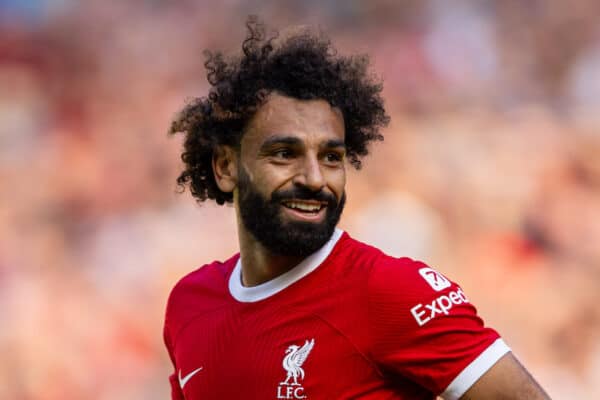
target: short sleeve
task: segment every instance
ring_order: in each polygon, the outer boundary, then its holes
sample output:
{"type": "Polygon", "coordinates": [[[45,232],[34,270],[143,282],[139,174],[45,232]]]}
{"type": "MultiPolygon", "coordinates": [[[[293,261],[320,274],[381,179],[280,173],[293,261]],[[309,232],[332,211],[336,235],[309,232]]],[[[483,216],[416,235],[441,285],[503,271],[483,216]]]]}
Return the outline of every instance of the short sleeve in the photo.
{"type": "Polygon", "coordinates": [[[485,327],[475,308],[459,286],[425,264],[405,258],[397,259],[389,257],[373,266],[369,276],[368,287],[370,334],[372,357],[385,371],[400,375],[447,399],[457,399],[509,350],[495,330],[485,327]]]}

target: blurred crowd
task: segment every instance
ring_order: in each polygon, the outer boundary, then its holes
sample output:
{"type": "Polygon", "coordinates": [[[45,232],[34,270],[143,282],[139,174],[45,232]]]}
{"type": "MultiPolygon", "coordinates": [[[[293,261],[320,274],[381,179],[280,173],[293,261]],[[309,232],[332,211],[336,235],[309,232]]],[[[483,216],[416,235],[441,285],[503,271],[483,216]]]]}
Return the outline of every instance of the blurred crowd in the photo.
{"type": "Polygon", "coordinates": [[[181,139],[166,137],[170,120],[188,99],[207,94],[203,49],[238,50],[245,33],[244,22],[247,14],[257,14],[273,29],[301,23],[318,27],[331,36],[341,53],[369,53],[373,72],[383,79],[385,100],[392,122],[360,172],[350,172],[347,208],[341,224],[354,237],[377,245],[389,253],[422,259],[459,282],[488,322],[500,331],[515,352],[556,399],[600,398],[600,55],[600,3],[595,0],[458,1],[422,0],[332,1],[205,1],[28,0],[0,2],[0,399],[37,400],[72,399],[167,399],[171,366],[162,343],[162,320],[168,291],[181,276],[206,262],[227,257],[237,250],[233,208],[195,203],[189,193],[180,194],[174,182],[180,170],[181,139]]]}

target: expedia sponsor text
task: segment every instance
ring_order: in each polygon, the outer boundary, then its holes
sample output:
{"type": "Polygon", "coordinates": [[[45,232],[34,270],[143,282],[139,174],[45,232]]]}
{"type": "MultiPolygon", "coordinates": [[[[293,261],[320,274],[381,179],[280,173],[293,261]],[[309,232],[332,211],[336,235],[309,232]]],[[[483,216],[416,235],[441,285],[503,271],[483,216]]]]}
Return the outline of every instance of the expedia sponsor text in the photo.
{"type": "Polygon", "coordinates": [[[467,303],[469,302],[461,288],[459,288],[455,291],[452,291],[447,294],[442,295],[433,300],[430,304],[425,304],[420,303],[411,308],[411,312],[419,326],[422,326],[437,316],[443,314],[448,315],[450,310],[456,305],[467,303]]]}

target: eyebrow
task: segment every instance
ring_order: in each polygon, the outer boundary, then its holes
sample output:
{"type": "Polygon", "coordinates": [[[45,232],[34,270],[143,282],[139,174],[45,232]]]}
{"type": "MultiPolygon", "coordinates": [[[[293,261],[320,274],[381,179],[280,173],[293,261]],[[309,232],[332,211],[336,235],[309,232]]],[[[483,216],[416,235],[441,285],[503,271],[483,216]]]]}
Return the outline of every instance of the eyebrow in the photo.
{"type": "MultiPolygon", "coordinates": [[[[282,144],[294,146],[302,145],[302,141],[296,137],[292,136],[275,136],[268,139],[261,145],[260,150],[263,151],[275,145],[282,144]]],[[[334,148],[341,147],[346,148],[345,142],[343,140],[335,139],[331,139],[326,142],[319,147],[326,148],[334,148]]]]}
{"type": "Polygon", "coordinates": [[[274,136],[264,141],[260,148],[260,150],[264,150],[278,144],[297,145],[301,144],[301,140],[297,138],[292,136],[274,136]]]}
{"type": "Polygon", "coordinates": [[[330,148],[343,147],[345,150],[346,146],[346,145],[344,141],[343,140],[333,139],[332,140],[328,140],[322,147],[326,148],[330,148]]]}

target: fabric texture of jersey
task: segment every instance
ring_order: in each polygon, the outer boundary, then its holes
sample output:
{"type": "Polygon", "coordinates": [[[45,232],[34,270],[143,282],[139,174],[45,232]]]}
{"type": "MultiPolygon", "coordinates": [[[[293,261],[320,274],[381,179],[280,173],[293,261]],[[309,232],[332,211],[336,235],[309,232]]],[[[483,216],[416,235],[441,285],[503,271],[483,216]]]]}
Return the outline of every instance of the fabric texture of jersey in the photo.
{"type": "Polygon", "coordinates": [[[335,234],[325,246],[291,270],[269,282],[253,287],[242,287],[239,253],[225,262],[212,262],[187,275],[175,286],[168,300],[164,332],[165,342],[174,367],[171,377],[172,399],[434,399],[437,394],[447,399],[457,399],[509,349],[494,330],[486,328],[460,287],[423,263],[406,258],[392,258],[336,229],[335,234]]]}

